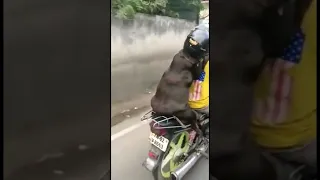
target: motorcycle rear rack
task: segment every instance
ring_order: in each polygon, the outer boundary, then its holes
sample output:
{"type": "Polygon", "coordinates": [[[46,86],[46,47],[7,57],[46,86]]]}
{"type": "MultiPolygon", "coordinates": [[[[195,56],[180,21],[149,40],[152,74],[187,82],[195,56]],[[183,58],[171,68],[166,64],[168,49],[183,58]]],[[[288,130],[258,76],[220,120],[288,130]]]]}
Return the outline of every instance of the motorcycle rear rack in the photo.
{"type": "Polygon", "coordinates": [[[175,116],[169,116],[171,117],[163,116],[153,116],[154,111],[150,110],[150,111],[146,113],[146,114],[141,117],[141,121],[150,120],[154,122],[153,127],[153,128],[158,129],[167,129],[180,128],[187,129],[191,127],[191,125],[186,125],[179,119],[175,116]],[[164,123],[169,124],[169,121],[176,121],[180,124],[179,125],[173,126],[159,126],[160,123],[164,123]],[[160,119],[162,120],[159,120],[160,119]]]}

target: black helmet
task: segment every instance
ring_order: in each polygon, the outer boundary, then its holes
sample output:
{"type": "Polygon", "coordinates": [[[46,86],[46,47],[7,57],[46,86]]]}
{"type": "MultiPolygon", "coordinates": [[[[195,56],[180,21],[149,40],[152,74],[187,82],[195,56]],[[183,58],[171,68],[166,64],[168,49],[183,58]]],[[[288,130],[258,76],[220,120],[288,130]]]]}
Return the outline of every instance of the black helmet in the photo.
{"type": "Polygon", "coordinates": [[[187,37],[184,43],[183,51],[189,54],[190,56],[199,60],[203,58],[208,55],[209,51],[209,25],[207,24],[202,24],[198,26],[193,30],[190,33],[187,37]]]}

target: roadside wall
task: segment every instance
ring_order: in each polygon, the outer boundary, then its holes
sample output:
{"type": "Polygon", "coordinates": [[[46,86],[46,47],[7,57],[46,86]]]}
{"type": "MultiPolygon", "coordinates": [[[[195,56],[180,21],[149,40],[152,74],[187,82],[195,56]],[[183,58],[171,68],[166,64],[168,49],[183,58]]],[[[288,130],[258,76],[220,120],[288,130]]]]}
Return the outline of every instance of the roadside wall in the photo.
{"type": "Polygon", "coordinates": [[[186,36],[194,26],[195,24],[187,21],[168,17],[156,16],[154,17],[140,14],[132,21],[124,21],[112,18],[111,23],[111,90],[111,98],[112,104],[132,100],[138,97],[142,94],[151,89],[157,84],[162,74],[167,68],[175,53],[176,53],[182,48],[183,42],[186,36]]]}

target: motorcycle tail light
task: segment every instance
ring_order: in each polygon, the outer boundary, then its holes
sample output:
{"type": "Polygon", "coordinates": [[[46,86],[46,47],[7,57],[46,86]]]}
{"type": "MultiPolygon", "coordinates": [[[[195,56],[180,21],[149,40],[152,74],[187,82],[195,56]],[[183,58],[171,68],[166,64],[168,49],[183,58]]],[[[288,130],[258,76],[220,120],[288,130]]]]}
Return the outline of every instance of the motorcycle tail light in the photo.
{"type": "Polygon", "coordinates": [[[155,153],[151,151],[149,151],[148,156],[149,158],[154,159],[156,160],[158,157],[159,156],[155,153]]]}
{"type": "Polygon", "coordinates": [[[156,123],[152,122],[150,124],[150,128],[151,132],[157,135],[162,136],[166,135],[167,133],[166,129],[156,125],[153,125],[156,123]]]}

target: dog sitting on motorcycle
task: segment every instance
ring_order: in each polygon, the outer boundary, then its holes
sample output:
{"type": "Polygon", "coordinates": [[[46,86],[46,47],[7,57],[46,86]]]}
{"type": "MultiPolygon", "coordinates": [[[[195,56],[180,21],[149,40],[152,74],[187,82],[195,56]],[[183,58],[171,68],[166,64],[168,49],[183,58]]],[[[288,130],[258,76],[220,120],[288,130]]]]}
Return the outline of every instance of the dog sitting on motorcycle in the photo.
{"type": "Polygon", "coordinates": [[[151,100],[151,106],[153,111],[160,115],[169,116],[174,116],[180,119],[181,121],[191,125],[198,133],[202,133],[199,128],[198,121],[203,114],[209,115],[209,61],[208,63],[209,55],[209,24],[203,24],[198,26],[193,30],[190,33],[187,37],[184,43],[183,49],[175,55],[168,69],[164,73],[159,83],[155,94],[151,100]]]}

